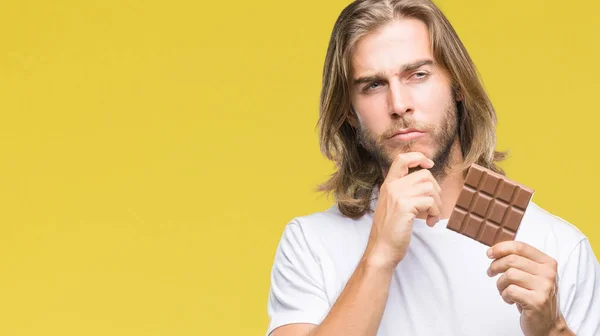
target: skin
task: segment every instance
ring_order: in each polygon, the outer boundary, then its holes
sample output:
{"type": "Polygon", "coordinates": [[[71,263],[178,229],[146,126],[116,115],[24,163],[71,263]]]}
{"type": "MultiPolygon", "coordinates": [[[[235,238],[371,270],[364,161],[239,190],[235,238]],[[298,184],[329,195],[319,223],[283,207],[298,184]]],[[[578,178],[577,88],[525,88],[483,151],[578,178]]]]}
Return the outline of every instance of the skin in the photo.
{"type": "MultiPolygon", "coordinates": [[[[360,130],[361,143],[377,158],[386,177],[381,187],[367,248],[353,275],[321,325],[293,324],[279,327],[271,334],[277,336],[300,335],[375,335],[380,324],[394,270],[406,254],[411,239],[413,218],[425,218],[429,226],[434,226],[438,219],[449,217],[464,183],[461,172],[452,168],[462,160],[459,141],[455,133],[455,98],[452,93],[450,77],[445,70],[437,66],[432,56],[427,26],[418,20],[405,19],[391,23],[364,37],[357,43],[352,59],[352,71],[355,82],[351,91],[351,100],[355,115],[350,122],[360,130]],[[423,132],[417,137],[408,141],[390,137],[400,128],[415,127],[423,132]]],[[[571,335],[558,308],[557,265],[555,260],[538,250],[522,242],[508,241],[493,246],[487,255],[492,259],[488,275],[504,274],[497,281],[499,295],[509,304],[516,304],[521,315],[520,326],[526,336],[551,335],[571,335]]]]}

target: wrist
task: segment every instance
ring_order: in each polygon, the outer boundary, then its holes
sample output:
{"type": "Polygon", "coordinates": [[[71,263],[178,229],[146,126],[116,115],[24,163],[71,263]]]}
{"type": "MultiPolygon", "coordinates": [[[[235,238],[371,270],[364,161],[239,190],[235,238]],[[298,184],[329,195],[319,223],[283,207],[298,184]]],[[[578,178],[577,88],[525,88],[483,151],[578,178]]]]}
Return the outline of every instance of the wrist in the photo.
{"type": "Polygon", "coordinates": [[[550,331],[548,335],[551,336],[575,335],[568,327],[564,317],[560,316],[562,317],[556,321],[550,331]]]}
{"type": "Polygon", "coordinates": [[[369,269],[382,272],[387,272],[391,274],[395,269],[398,263],[393,261],[389,258],[385,257],[385,254],[380,253],[376,253],[371,250],[367,250],[367,252],[363,256],[361,260],[362,264],[369,269]]]}

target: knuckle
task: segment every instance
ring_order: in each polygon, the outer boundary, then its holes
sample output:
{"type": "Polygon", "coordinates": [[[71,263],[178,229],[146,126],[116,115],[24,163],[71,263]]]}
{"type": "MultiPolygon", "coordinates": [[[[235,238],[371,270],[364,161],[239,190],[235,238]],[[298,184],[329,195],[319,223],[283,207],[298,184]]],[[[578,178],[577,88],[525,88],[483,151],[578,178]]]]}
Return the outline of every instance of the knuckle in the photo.
{"type": "Polygon", "coordinates": [[[502,294],[503,294],[504,284],[505,282],[503,278],[502,278],[500,279],[496,282],[496,284],[497,290],[502,294]]]}
{"type": "Polygon", "coordinates": [[[512,268],[517,267],[519,259],[517,255],[510,255],[509,257],[508,255],[507,262],[508,266],[512,268]]]}
{"type": "Polygon", "coordinates": [[[409,205],[405,199],[399,198],[395,200],[394,205],[394,206],[397,211],[403,212],[407,212],[410,206],[409,205]]]}
{"type": "Polygon", "coordinates": [[[423,171],[427,179],[432,180],[434,179],[432,172],[428,169],[424,169],[421,171],[423,171]]]}
{"type": "Polygon", "coordinates": [[[414,173],[418,178],[421,182],[426,181],[430,182],[431,180],[429,177],[431,173],[430,172],[428,169],[422,169],[414,173]]]}
{"type": "Polygon", "coordinates": [[[543,285],[543,289],[544,293],[552,293],[554,288],[554,283],[550,281],[544,281],[542,287],[543,285]]]}
{"type": "Polygon", "coordinates": [[[517,273],[515,269],[514,268],[510,268],[506,270],[505,275],[507,279],[514,280],[516,279],[516,273],[517,273]]]}
{"type": "Polygon", "coordinates": [[[545,263],[542,268],[544,277],[552,282],[556,280],[558,275],[557,266],[555,263],[554,259],[551,259],[554,261],[546,263],[545,263]]]}
{"type": "Polygon", "coordinates": [[[498,266],[497,267],[498,263],[497,261],[493,261],[490,265],[489,267],[490,271],[495,272],[497,272],[498,266]]]}
{"type": "Polygon", "coordinates": [[[506,252],[507,250],[505,246],[506,242],[501,242],[494,245],[491,248],[493,249],[494,255],[504,255],[508,254],[506,252]]]}
{"type": "Polygon", "coordinates": [[[516,286],[513,284],[509,284],[511,285],[507,286],[504,292],[506,296],[511,297],[513,297],[515,293],[516,286]]]}
{"type": "Polygon", "coordinates": [[[513,297],[514,299],[516,286],[512,284],[511,283],[502,293],[502,297],[503,297],[505,301],[512,301],[512,299],[513,297]]]}
{"type": "Polygon", "coordinates": [[[538,310],[539,310],[546,304],[547,300],[547,296],[543,295],[535,295],[533,299],[533,306],[538,310]]]}
{"type": "Polygon", "coordinates": [[[525,244],[521,242],[517,242],[516,246],[516,250],[518,254],[522,255],[525,251],[526,246],[525,245],[525,244]]]}

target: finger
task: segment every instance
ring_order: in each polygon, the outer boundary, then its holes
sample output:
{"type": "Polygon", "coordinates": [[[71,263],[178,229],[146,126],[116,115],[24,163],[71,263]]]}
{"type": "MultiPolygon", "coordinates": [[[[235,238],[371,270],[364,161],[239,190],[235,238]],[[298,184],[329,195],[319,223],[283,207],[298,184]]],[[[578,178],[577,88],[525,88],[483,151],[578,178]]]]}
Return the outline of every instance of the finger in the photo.
{"type": "Polygon", "coordinates": [[[489,258],[496,259],[501,258],[508,255],[513,254],[519,255],[523,257],[527,258],[539,263],[543,263],[548,262],[551,258],[539,250],[526,243],[518,241],[514,241],[504,241],[497,244],[493,246],[489,249],[487,253],[489,258]]]}
{"type": "Polygon", "coordinates": [[[548,303],[549,297],[543,293],[538,292],[531,290],[512,284],[508,285],[501,294],[504,301],[510,304],[514,304],[515,303],[521,306],[521,311],[527,309],[538,311],[542,310],[548,303]]]}
{"type": "Polygon", "coordinates": [[[526,272],[516,269],[510,268],[498,279],[497,284],[498,293],[502,293],[509,285],[513,284],[526,289],[532,290],[536,290],[536,284],[539,283],[539,278],[526,272]]]}
{"type": "MultiPolygon", "coordinates": [[[[438,182],[432,174],[429,169],[423,169],[418,171],[414,172],[403,178],[401,184],[406,185],[416,185],[414,184],[429,182],[434,186],[435,191],[440,192],[441,188],[438,182]]],[[[399,180],[395,182],[401,182],[399,180]]]]}
{"type": "Polygon", "coordinates": [[[432,196],[435,200],[438,207],[441,206],[441,201],[440,192],[435,184],[431,181],[424,181],[411,186],[410,188],[405,187],[406,184],[398,185],[392,185],[394,189],[404,193],[407,197],[428,196],[432,196]]]}
{"type": "Polygon", "coordinates": [[[437,192],[435,192],[430,195],[430,197],[433,197],[435,205],[438,210],[436,215],[435,216],[430,214],[429,213],[426,220],[426,224],[431,227],[432,227],[437,223],[439,222],[440,217],[440,213],[439,209],[443,208],[442,207],[442,202],[440,194],[437,192]]]}
{"type": "MultiPolygon", "coordinates": [[[[438,209],[442,209],[441,188],[437,180],[433,176],[429,170],[424,169],[419,171],[412,173],[401,180],[397,180],[399,189],[405,189],[409,196],[429,196],[433,197],[438,209]],[[409,188],[405,186],[412,186],[409,188]]],[[[440,216],[427,215],[426,222],[428,226],[432,227],[439,222],[440,216]]]]}
{"type": "Polygon", "coordinates": [[[502,291],[501,296],[505,302],[511,305],[517,303],[523,306],[527,306],[526,302],[530,301],[529,297],[530,298],[535,296],[533,291],[513,284],[511,284],[502,291]]]}
{"type": "Polygon", "coordinates": [[[418,197],[411,198],[408,205],[412,208],[408,211],[411,211],[416,217],[420,214],[427,214],[428,218],[431,217],[440,217],[440,211],[433,197],[429,196],[422,196],[418,197]]]}
{"type": "Polygon", "coordinates": [[[541,270],[542,265],[524,257],[514,254],[512,254],[495,260],[491,263],[488,269],[488,276],[492,277],[505,272],[511,268],[517,269],[528,273],[534,275],[538,275],[542,273],[541,270]]]}
{"type": "Polygon", "coordinates": [[[426,221],[426,225],[430,227],[434,227],[439,221],[440,220],[440,216],[429,216],[428,214],[426,221]]]}
{"type": "Polygon", "coordinates": [[[433,167],[433,161],[427,158],[423,153],[419,152],[411,152],[407,153],[404,153],[397,155],[391,165],[388,173],[385,180],[392,180],[396,179],[401,178],[407,175],[409,168],[412,168],[420,166],[426,169],[429,169],[433,167]]]}
{"type": "MultiPolygon", "coordinates": [[[[434,198],[434,199],[436,207],[439,209],[443,208],[442,207],[442,203],[441,196],[440,197],[439,193],[435,193],[430,196],[434,198]]],[[[437,218],[439,219],[439,213],[437,218]]]]}
{"type": "MultiPolygon", "coordinates": [[[[437,180],[433,176],[429,170],[424,169],[410,174],[402,179],[391,182],[394,188],[404,193],[408,196],[426,196],[428,195],[434,197],[438,208],[442,208],[441,189],[437,180]]],[[[439,217],[437,218],[428,218],[430,226],[432,226],[439,221],[439,217]]]]}
{"type": "MultiPolygon", "coordinates": [[[[411,180],[415,180],[418,184],[413,187],[408,189],[415,191],[414,196],[429,196],[433,197],[438,209],[442,209],[442,201],[440,193],[441,192],[441,188],[438,183],[429,170],[423,168],[423,170],[413,173],[406,177],[406,184],[410,184],[411,180]]],[[[428,215],[426,219],[426,224],[431,227],[432,227],[439,222],[440,216],[438,215],[436,216],[428,215]]]]}
{"type": "MultiPolygon", "coordinates": [[[[437,209],[441,209],[442,203],[441,197],[436,185],[430,181],[420,182],[415,185],[410,183],[396,183],[401,181],[397,180],[388,184],[389,191],[397,195],[401,195],[402,199],[409,199],[417,197],[432,197],[437,209]]],[[[439,220],[439,215],[435,216],[428,214],[426,220],[427,226],[434,226],[439,220]]],[[[425,211],[419,211],[418,216],[425,214],[425,211]]],[[[435,208],[431,211],[435,213],[435,208]]]]}

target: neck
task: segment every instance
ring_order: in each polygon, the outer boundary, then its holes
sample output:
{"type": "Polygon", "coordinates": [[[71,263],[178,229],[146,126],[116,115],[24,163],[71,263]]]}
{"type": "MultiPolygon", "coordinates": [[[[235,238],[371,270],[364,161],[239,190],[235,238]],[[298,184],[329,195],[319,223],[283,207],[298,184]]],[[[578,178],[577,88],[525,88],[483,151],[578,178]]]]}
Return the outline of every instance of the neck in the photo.
{"type": "Polygon", "coordinates": [[[448,219],[450,216],[454,208],[459,195],[463,188],[464,180],[462,171],[454,171],[447,175],[447,176],[444,180],[440,182],[441,191],[440,195],[442,203],[442,206],[440,210],[440,219],[448,219]]]}
{"type": "MultiPolygon", "coordinates": [[[[450,161],[448,170],[442,180],[438,181],[441,188],[440,198],[442,202],[442,206],[440,209],[440,219],[448,219],[451,215],[459,195],[462,190],[465,181],[462,168],[460,170],[460,165],[463,161],[463,157],[458,139],[454,142],[449,159],[450,161]]],[[[426,219],[426,216],[420,216],[419,218],[426,219]]]]}

